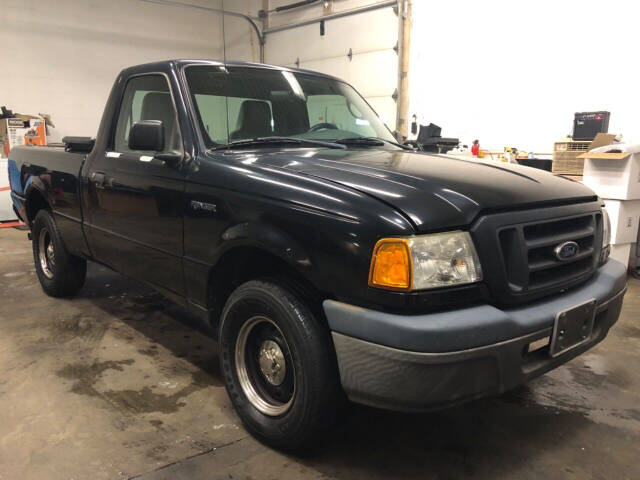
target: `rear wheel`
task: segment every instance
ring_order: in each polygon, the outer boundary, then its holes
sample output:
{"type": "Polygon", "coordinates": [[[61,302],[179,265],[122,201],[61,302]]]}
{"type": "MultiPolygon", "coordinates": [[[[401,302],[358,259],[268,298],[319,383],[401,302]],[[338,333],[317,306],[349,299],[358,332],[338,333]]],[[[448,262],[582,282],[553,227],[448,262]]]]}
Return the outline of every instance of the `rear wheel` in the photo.
{"type": "Polygon", "coordinates": [[[32,243],[35,267],[38,278],[44,291],[50,296],[61,297],[74,295],[83,286],[86,275],[86,260],[71,254],[67,251],[54,219],[50,212],[46,210],[40,210],[37,214],[32,227],[32,243]]]}
{"type": "Polygon", "coordinates": [[[289,290],[276,282],[255,280],[241,285],[232,293],[223,310],[219,335],[221,369],[223,373],[226,387],[233,404],[249,431],[274,447],[292,450],[304,449],[320,439],[335,419],[340,397],[337,367],[328,330],[315,318],[308,306],[289,290]]]}

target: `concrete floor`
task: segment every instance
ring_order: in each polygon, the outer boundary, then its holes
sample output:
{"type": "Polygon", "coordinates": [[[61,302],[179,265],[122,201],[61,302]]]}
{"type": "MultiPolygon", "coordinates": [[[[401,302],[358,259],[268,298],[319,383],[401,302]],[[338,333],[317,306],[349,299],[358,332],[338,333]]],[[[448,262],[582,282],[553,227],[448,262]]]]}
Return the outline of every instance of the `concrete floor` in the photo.
{"type": "Polygon", "coordinates": [[[2,229],[0,237],[0,479],[115,479],[119,478],[164,479],[299,479],[458,478],[517,479],[640,479],[640,281],[630,279],[622,317],[604,342],[583,356],[509,394],[436,413],[420,415],[399,414],[354,406],[334,434],[335,440],[307,458],[284,455],[264,447],[249,436],[234,413],[220,379],[215,342],[193,329],[190,316],[147,288],[96,265],[90,265],[86,286],[76,298],[58,301],[44,295],[35,276],[30,245],[23,230],[2,229]]]}

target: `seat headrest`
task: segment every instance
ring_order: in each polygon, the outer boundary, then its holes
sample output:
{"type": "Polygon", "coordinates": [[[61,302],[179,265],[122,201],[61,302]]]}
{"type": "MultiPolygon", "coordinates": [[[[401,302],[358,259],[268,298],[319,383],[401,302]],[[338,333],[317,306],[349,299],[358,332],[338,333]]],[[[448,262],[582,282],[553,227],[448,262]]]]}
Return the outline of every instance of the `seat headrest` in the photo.
{"type": "Polygon", "coordinates": [[[252,100],[245,100],[241,105],[237,123],[237,130],[230,136],[233,138],[251,138],[255,137],[268,136],[272,134],[271,117],[271,110],[269,105],[266,101],[252,100]]]}
{"type": "Polygon", "coordinates": [[[163,122],[165,133],[165,138],[169,139],[171,137],[175,120],[175,115],[173,105],[170,94],[166,92],[149,92],[144,96],[141,109],[141,120],[159,120],[163,122]]]}

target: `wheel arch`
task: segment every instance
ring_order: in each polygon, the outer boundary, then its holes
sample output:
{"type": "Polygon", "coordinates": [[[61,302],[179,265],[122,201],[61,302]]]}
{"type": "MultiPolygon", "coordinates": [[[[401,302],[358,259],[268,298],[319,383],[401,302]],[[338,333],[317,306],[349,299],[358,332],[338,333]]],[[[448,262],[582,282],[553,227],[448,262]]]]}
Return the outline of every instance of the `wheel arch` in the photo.
{"type": "Polygon", "coordinates": [[[270,277],[278,280],[303,298],[310,300],[312,304],[320,306],[321,299],[331,296],[325,291],[320,273],[303,247],[288,234],[276,228],[263,224],[253,224],[245,223],[228,229],[223,235],[223,243],[214,265],[209,270],[207,281],[207,302],[211,312],[212,327],[216,325],[225,302],[233,290],[243,283],[252,279],[270,277]]]}
{"type": "Polygon", "coordinates": [[[43,189],[42,189],[32,182],[26,193],[25,210],[26,218],[30,226],[32,224],[38,212],[42,209],[51,210],[51,206],[43,189]]]}

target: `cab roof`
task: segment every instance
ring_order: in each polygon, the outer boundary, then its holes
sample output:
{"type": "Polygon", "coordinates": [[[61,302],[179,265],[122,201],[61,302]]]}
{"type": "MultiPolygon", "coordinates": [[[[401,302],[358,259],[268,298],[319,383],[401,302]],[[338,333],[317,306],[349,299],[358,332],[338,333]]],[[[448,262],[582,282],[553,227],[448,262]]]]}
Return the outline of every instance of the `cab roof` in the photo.
{"type": "Polygon", "coordinates": [[[244,67],[284,71],[314,75],[344,82],[345,81],[336,77],[315,71],[253,62],[233,61],[225,61],[209,59],[171,59],[132,66],[123,70],[122,74],[128,76],[147,72],[160,71],[166,72],[173,69],[182,70],[184,67],[192,65],[204,65],[233,67],[244,67]]]}

